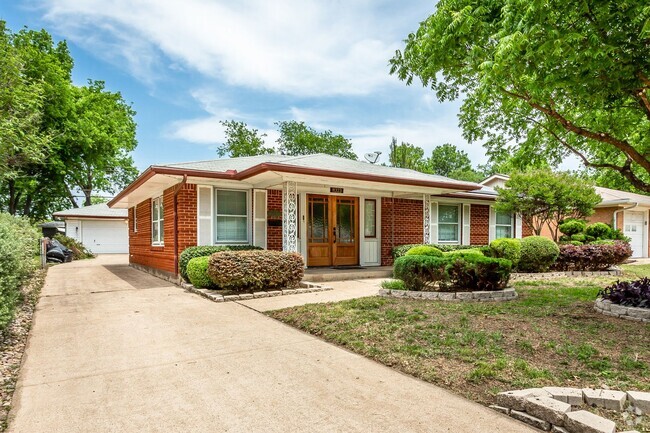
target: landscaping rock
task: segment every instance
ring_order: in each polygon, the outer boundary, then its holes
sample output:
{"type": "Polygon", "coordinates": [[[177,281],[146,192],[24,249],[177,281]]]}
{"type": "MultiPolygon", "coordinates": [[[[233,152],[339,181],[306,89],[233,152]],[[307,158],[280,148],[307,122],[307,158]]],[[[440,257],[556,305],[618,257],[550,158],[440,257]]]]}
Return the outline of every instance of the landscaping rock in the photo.
{"type": "Polygon", "coordinates": [[[387,289],[380,288],[378,292],[378,295],[381,296],[386,296],[391,294],[391,290],[387,289]]]}
{"type": "Polygon", "coordinates": [[[495,410],[504,414],[508,415],[510,414],[510,410],[509,408],[496,405],[490,405],[489,407],[495,410]]]}
{"type": "Polygon", "coordinates": [[[615,433],[616,429],[616,426],[614,422],[584,410],[579,410],[581,411],[570,412],[565,415],[564,425],[567,430],[572,433],[615,433]]]}
{"type": "Polygon", "coordinates": [[[268,291],[269,296],[278,296],[282,295],[282,291],[280,290],[274,290],[272,291],[268,291]]]}
{"type": "Polygon", "coordinates": [[[474,299],[488,299],[492,297],[492,293],[494,292],[488,291],[474,291],[473,294],[474,299]]]}
{"type": "Polygon", "coordinates": [[[634,318],[642,319],[646,320],[650,320],[650,308],[649,308],[627,307],[627,315],[634,318]]]}
{"type": "Polygon", "coordinates": [[[224,302],[224,297],[223,295],[215,294],[210,294],[208,295],[209,299],[210,299],[215,302],[224,302]]]}
{"type": "Polygon", "coordinates": [[[533,416],[544,420],[554,425],[563,426],[564,424],[564,415],[571,411],[571,405],[567,403],[557,400],[551,397],[529,397],[525,403],[525,409],[527,413],[533,416]]]}
{"type": "Polygon", "coordinates": [[[534,427],[544,431],[549,431],[551,427],[551,424],[543,420],[530,415],[524,412],[522,412],[515,410],[510,411],[510,416],[518,420],[528,424],[534,427]]]}
{"type": "Polygon", "coordinates": [[[551,433],[569,433],[566,429],[558,426],[553,425],[551,429],[551,433]]]}
{"type": "Polygon", "coordinates": [[[283,295],[288,295],[295,294],[297,293],[296,289],[286,289],[282,290],[282,292],[283,295]]]}
{"type": "Polygon", "coordinates": [[[427,299],[432,300],[438,299],[439,295],[438,297],[439,293],[437,292],[423,292],[422,297],[423,299],[427,299]]]}
{"type": "Polygon", "coordinates": [[[456,298],[456,293],[446,292],[442,292],[438,293],[438,299],[443,300],[452,300],[456,298]]]}
{"type": "Polygon", "coordinates": [[[641,410],[644,414],[650,414],[650,392],[628,391],[627,394],[630,404],[641,410]]]}
{"type": "Polygon", "coordinates": [[[457,292],[456,294],[456,298],[462,300],[470,300],[474,298],[474,294],[471,292],[457,292]]]}
{"type": "Polygon", "coordinates": [[[556,387],[544,387],[543,389],[551,394],[554,399],[567,403],[573,406],[578,406],[583,404],[583,395],[582,390],[574,388],[556,387]]]}
{"type": "Polygon", "coordinates": [[[508,407],[512,409],[521,411],[525,410],[526,400],[531,397],[550,397],[551,394],[540,388],[532,388],[520,390],[508,391],[497,394],[497,405],[508,407]]]}
{"type": "Polygon", "coordinates": [[[270,295],[265,291],[261,291],[257,292],[254,292],[253,294],[255,298],[260,298],[267,297],[270,295]]]}
{"type": "Polygon", "coordinates": [[[239,295],[239,300],[243,300],[252,299],[254,298],[254,294],[248,293],[244,293],[239,295]]]}
{"type": "Polygon", "coordinates": [[[609,312],[610,310],[612,314],[624,315],[622,316],[627,315],[628,308],[627,307],[616,304],[610,304],[609,312]]]}
{"type": "Polygon", "coordinates": [[[228,295],[224,296],[224,301],[231,301],[240,300],[239,295],[228,295]]]}
{"type": "Polygon", "coordinates": [[[607,409],[620,411],[623,410],[624,404],[626,400],[626,392],[610,390],[585,388],[582,391],[585,403],[592,406],[602,407],[607,409]]]}

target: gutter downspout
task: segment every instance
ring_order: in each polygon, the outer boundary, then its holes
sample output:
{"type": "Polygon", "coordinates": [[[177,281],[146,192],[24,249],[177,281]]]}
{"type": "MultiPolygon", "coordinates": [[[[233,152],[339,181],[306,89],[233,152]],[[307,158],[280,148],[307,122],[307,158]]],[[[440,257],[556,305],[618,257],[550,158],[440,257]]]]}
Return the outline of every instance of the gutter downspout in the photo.
{"type": "Polygon", "coordinates": [[[633,209],[639,206],[638,202],[634,203],[631,206],[616,210],[613,214],[613,224],[614,230],[617,230],[618,229],[617,224],[617,214],[624,211],[633,209]]]}
{"type": "Polygon", "coordinates": [[[175,189],[173,199],[174,223],[174,272],[177,277],[179,273],[179,265],[178,260],[179,256],[178,251],[178,198],[177,200],[178,195],[187,181],[187,174],[184,174],[182,179],[179,183],[175,185],[175,189]]]}

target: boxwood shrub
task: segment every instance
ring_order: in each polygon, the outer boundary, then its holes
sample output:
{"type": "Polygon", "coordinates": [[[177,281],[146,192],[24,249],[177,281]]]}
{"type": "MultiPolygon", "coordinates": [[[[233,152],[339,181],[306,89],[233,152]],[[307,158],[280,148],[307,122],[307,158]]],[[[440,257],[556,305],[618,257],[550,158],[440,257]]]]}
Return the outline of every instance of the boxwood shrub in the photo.
{"type": "Polygon", "coordinates": [[[441,257],[443,256],[443,252],[436,247],[429,245],[421,245],[409,249],[406,253],[406,255],[421,255],[441,257]]]}
{"type": "Polygon", "coordinates": [[[641,279],[633,281],[617,281],[616,283],[601,290],[598,295],[604,299],[616,304],[627,306],[645,308],[650,308],[650,279],[646,277],[641,279]]]}
{"type": "Polygon", "coordinates": [[[209,259],[208,276],[219,288],[237,291],[279,289],[297,287],[304,274],[304,262],[301,254],[268,250],[223,251],[212,254],[209,259]]]}
{"type": "Polygon", "coordinates": [[[531,236],[521,239],[521,255],[517,269],[522,272],[531,272],[531,273],[548,271],[557,259],[560,253],[558,245],[550,239],[539,236],[531,236]]]}
{"type": "Polygon", "coordinates": [[[190,260],[196,257],[200,257],[209,256],[217,252],[224,251],[260,250],[260,247],[249,245],[221,245],[217,246],[195,246],[186,248],[180,255],[179,260],[179,270],[181,277],[187,281],[188,279],[187,270],[187,266],[190,260]]]}
{"type": "Polygon", "coordinates": [[[612,236],[612,228],[608,225],[602,222],[599,222],[588,225],[586,228],[585,231],[586,236],[595,239],[593,240],[604,239],[610,239],[612,236]]]}
{"type": "Polygon", "coordinates": [[[572,270],[585,271],[592,271],[605,270],[615,265],[623,263],[631,256],[632,252],[630,244],[623,241],[601,241],[597,243],[576,246],[570,244],[560,245],[560,254],[553,268],[564,271],[572,270]]]}
{"type": "Polygon", "coordinates": [[[506,287],[509,280],[512,268],[512,262],[506,259],[481,256],[473,256],[469,257],[453,257],[450,261],[446,268],[451,288],[456,291],[489,291],[500,290],[506,287]]]}
{"type": "Polygon", "coordinates": [[[209,256],[194,257],[188,262],[187,269],[187,273],[189,281],[193,286],[199,288],[216,289],[217,287],[208,276],[209,256]]]}
{"type": "Polygon", "coordinates": [[[507,259],[511,261],[513,267],[516,267],[521,257],[521,239],[503,238],[494,240],[490,244],[490,255],[491,257],[507,259]]]}
{"type": "Polygon", "coordinates": [[[482,245],[451,245],[425,244],[407,244],[403,245],[400,245],[393,248],[391,253],[394,259],[404,256],[408,250],[418,246],[431,246],[436,248],[443,252],[446,252],[458,250],[482,248],[486,246],[482,245]]]}
{"type": "Polygon", "coordinates": [[[446,267],[449,263],[449,258],[421,255],[405,255],[395,260],[393,272],[394,277],[403,281],[406,290],[423,291],[435,289],[436,284],[444,287],[448,278],[446,271],[446,267]]]}

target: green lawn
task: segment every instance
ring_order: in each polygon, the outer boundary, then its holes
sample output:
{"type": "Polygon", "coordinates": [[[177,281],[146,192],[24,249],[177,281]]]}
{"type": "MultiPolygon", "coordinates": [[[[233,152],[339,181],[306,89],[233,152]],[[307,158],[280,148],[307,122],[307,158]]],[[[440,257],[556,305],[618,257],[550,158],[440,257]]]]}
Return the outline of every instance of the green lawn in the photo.
{"type": "MultiPolygon", "coordinates": [[[[309,305],[271,312],[271,316],[301,329],[404,372],[452,390],[467,397],[485,404],[494,403],[494,396],[498,391],[537,386],[556,385],[577,387],[606,385],[612,388],[650,391],[650,325],[605,316],[594,311],[593,304],[599,289],[616,279],[593,278],[589,279],[566,279],[541,282],[517,282],[515,286],[520,296],[516,301],[501,303],[456,303],[373,297],[335,303],[309,305]]],[[[649,266],[635,268],[634,275],[650,272],[649,266]]]]}

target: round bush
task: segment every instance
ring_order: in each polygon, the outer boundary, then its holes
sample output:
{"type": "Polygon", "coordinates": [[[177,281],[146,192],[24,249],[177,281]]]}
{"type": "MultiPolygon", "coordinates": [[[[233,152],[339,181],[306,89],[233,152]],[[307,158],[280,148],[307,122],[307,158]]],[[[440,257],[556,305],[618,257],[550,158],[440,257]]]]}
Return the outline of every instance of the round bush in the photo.
{"type": "Polygon", "coordinates": [[[195,246],[186,248],[180,255],[179,260],[179,273],[183,279],[188,280],[187,270],[187,266],[190,260],[196,257],[207,257],[217,252],[224,251],[262,250],[260,247],[249,245],[218,245],[214,246],[195,246]]]}
{"type": "Polygon", "coordinates": [[[570,240],[584,243],[586,241],[587,237],[586,235],[582,233],[578,233],[578,234],[571,235],[570,240]]]}
{"type": "Polygon", "coordinates": [[[521,256],[518,266],[518,270],[522,272],[545,272],[555,263],[560,253],[559,247],[550,239],[539,236],[530,236],[521,240],[521,256]]]}
{"type": "Polygon", "coordinates": [[[193,258],[187,263],[187,275],[191,284],[198,288],[216,288],[216,286],[208,276],[209,256],[203,256],[199,257],[193,258]]]}
{"type": "Polygon", "coordinates": [[[595,238],[596,240],[601,239],[610,239],[612,236],[612,230],[608,224],[598,222],[590,225],[586,227],[585,234],[588,236],[595,238]]]}
{"type": "Polygon", "coordinates": [[[565,235],[570,236],[583,233],[586,228],[586,223],[581,220],[569,219],[563,223],[558,226],[559,231],[565,235]]]}
{"type": "Polygon", "coordinates": [[[491,257],[506,259],[511,261],[513,267],[516,267],[521,257],[521,241],[518,239],[503,238],[494,240],[490,244],[491,257]]]}
{"type": "Polygon", "coordinates": [[[395,278],[404,281],[404,287],[408,290],[420,291],[433,289],[436,283],[443,285],[448,277],[445,269],[450,260],[446,257],[440,257],[421,255],[406,255],[395,259],[393,273],[395,278]]]}
{"type": "Polygon", "coordinates": [[[449,279],[451,287],[455,290],[460,291],[487,291],[500,290],[506,287],[509,280],[512,267],[512,262],[506,259],[481,256],[475,256],[473,257],[453,257],[445,269],[449,279]]]}
{"type": "Polygon", "coordinates": [[[420,245],[422,246],[417,246],[410,249],[406,252],[406,255],[420,255],[429,256],[442,257],[443,254],[442,251],[435,247],[427,245],[420,245]]]}

